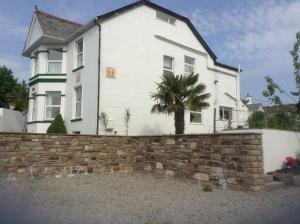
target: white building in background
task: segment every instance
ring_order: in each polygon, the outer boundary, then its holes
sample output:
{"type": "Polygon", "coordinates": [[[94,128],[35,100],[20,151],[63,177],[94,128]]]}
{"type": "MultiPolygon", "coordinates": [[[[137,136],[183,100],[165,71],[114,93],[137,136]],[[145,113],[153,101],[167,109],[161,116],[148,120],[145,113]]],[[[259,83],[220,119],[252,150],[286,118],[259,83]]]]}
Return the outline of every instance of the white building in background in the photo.
{"type": "Polygon", "coordinates": [[[143,0],[97,17],[82,25],[48,14],[37,9],[34,13],[23,53],[24,56],[31,58],[30,97],[28,121],[28,132],[46,132],[47,128],[57,113],[61,112],[69,133],[93,134],[104,133],[104,129],[99,120],[99,114],[104,111],[109,117],[109,128],[118,134],[123,135],[127,131],[124,119],[126,107],[132,115],[129,124],[129,135],[166,134],[174,133],[174,117],[150,113],[152,106],[155,102],[150,98],[150,94],[156,90],[156,82],[160,82],[160,76],[164,73],[171,72],[178,74],[194,72],[200,74],[200,81],[207,86],[206,92],[211,93],[209,101],[210,107],[202,111],[186,111],[185,133],[202,133],[213,132],[214,112],[216,107],[216,121],[217,130],[221,130],[229,126],[236,127],[244,125],[245,120],[244,111],[249,109],[240,101],[240,81],[238,68],[219,63],[216,56],[203,39],[188,18],[184,17],[148,1],[143,0]]]}

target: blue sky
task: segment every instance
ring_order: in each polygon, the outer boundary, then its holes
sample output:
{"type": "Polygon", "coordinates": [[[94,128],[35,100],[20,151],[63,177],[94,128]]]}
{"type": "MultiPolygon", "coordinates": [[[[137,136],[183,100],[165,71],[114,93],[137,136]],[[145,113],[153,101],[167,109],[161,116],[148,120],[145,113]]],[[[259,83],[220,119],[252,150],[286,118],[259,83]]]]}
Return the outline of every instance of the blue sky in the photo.
{"type": "MultiPolygon", "coordinates": [[[[241,95],[244,96],[248,93],[253,96],[254,101],[264,103],[265,99],[261,94],[265,87],[264,76],[269,75],[287,92],[294,90],[294,81],[292,61],[289,52],[292,48],[296,32],[300,30],[300,0],[294,0],[209,0],[153,0],[153,2],[190,18],[193,23],[217,56],[219,61],[234,66],[241,65],[243,71],[241,75],[241,95]]],[[[12,1],[0,0],[0,65],[6,65],[11,68],[19,79],[28,79],[29,65],[29,60],[21,55],[35,4],[42,10],[58,16],[78,22],[84,23],[96,16],[133,2],[135,0],[16,0],[12,1]]],[[[293,102],[287,97],[283,97],[283,102],[293,102]]]]}

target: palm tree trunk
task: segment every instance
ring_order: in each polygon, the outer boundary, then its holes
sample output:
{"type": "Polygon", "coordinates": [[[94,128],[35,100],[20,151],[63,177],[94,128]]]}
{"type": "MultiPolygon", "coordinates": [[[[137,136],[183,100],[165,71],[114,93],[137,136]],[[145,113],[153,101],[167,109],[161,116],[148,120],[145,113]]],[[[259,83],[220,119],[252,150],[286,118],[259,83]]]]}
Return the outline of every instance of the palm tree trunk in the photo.
{"type": "Polygon", "coordinates": [[[178,110],[180,111],[175,111],[175,117],[174,115],[175,123],[175,134],[184,134],[185,123],[184,120],[184,110],[178,110]]]}

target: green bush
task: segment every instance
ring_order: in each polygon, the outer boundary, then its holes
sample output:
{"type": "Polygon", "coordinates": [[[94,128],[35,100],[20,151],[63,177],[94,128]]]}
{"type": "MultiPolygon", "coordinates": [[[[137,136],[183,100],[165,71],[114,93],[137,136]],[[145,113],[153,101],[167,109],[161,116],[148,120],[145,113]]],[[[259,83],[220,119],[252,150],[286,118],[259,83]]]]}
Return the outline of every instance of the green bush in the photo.
{"type": "Polygon", "coordinates": [[[64,122],[62,118],[61,114],[57,114],[57,115],[49,127],[48,126],[47,133],[61,133],[66,134],[67,132],[66,128],[64,124],[64,122]]]}
{"type": "Polygon", "coordinates": [[[258,111],[256,112],[255,112],[250,116],[248,120],[249,128],[265,128],[265,122],[266,124],[265,120],[266,119],[265,117],[265,113],[263,112],[258,111]]]}

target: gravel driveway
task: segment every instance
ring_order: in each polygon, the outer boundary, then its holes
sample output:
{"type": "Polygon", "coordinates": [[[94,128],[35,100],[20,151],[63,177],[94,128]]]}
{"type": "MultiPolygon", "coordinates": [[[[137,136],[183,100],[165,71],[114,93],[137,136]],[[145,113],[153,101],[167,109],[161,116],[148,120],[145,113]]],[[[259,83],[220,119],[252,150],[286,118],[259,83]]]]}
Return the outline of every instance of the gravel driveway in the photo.
{"type": "Polygon", "coordinates": [[[27,223],[53,223],[57,224],[94,223],[100,224],[104,223],[153,224],[214,223],[212,224],[225,223],[231,224],[240,223],[300,223],[300,188],[287,188],[270,192],[263,192],[259,193],[249,192],[215,190],[211,192],[203,192],[199,185],[188,180],[160,178],[152,175],[136,174],[126,174],[115,173],[109,174],[70,177],[66,178],[25,179],[7,182],[5,178],[0,178],[0,224],[27,223]]]}

